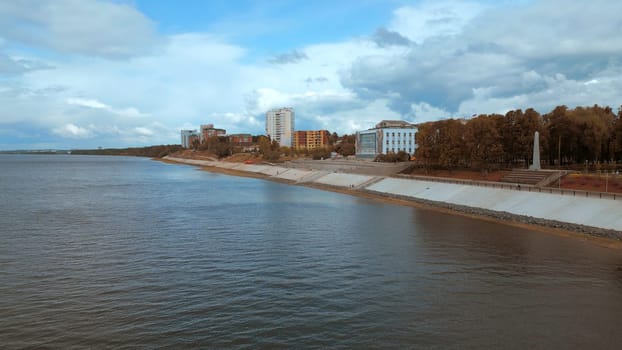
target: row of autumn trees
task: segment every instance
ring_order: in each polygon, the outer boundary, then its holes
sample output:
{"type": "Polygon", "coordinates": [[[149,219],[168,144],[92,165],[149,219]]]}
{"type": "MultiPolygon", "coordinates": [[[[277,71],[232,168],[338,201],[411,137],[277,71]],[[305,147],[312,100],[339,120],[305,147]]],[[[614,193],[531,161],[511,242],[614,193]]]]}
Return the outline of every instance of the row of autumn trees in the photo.
{"type": "Polygon", "coordinates": [[[595,105],[591,107],[578,107],[570,110],[565,106],[559,106],[550,112],[542,115],[533,109],[510,111],[504,115],[497,114],[481,115],[468,120],[451,119],[419,124],[416,137],[417,149],[415,155],[418,161],[427,168],[456,168],[461,167],[487,169],[506,167],[526,166],[532,161],[534,132],[538,131],[540,135],[540,158],[547,165],[564,165],[581,164],[585,162],[596,163],[616,162],[622,160],[622,107],[615,114],[611,108],[595,105]]]}

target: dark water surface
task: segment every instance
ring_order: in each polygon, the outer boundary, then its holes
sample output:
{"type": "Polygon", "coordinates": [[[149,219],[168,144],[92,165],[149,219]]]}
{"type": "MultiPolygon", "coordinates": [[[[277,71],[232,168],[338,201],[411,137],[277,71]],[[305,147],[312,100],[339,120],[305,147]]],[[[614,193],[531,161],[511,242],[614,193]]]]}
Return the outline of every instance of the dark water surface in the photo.
{"type": "Polygon", "coordinates": [[[71,156],[6,156],[0,156],[0,349],[31,348],[227,348],[231,349],[330,348],[358,349],[417,348],[618,349],[622,347],[622,251],[598,247],[582,241],[457,216],[381,203],[345,195],[254,179],[232,177],[199,171],[190,166],[170,165],[139,158],[71,156]]]}

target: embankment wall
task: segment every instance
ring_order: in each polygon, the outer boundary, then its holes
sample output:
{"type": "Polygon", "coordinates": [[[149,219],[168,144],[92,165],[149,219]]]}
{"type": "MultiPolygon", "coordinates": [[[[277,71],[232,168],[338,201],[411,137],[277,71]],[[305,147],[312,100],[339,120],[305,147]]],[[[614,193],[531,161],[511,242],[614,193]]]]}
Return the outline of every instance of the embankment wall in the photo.
{"type": "Polygon", "coordinates": [[[239,164],[234,166],[226,162],[196,160],[168,157],[168,160],[181,163],[230,169],[252,173],[260,173],[269,178],[303,184],[317,185],[363,191],[389,197],[411,200],[478,215],[488,216],[503,220],[514,220],[528,223],[555,227],[618,239],[622,239],[622,201],[609,199],[589,198],[552,193],[523,192],[510,189],[494,188],[411,179],[355,174],[326,172],[325,170],[304,170],[275,166],[239,164]]]}

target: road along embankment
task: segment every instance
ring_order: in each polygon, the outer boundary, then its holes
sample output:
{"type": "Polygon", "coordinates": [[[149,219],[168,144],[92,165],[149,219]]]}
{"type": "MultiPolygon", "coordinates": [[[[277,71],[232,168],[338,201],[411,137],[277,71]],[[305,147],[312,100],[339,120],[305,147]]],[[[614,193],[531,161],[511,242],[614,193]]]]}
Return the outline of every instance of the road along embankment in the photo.
{"type": "Polygon", "coordinates": [[[622,240],[622,200],[602,199],[550,193],[527,192],[514,190],[420,180],[333,172],[322,170],[291,168],[285,166],[248,164],[166,157],[165,160],[206,167],[231,174],[258,176],[277,181],[330,189],[345,190],[416,202],[474,215],[506,221],[550,227],[597,236],[622,240]]]}

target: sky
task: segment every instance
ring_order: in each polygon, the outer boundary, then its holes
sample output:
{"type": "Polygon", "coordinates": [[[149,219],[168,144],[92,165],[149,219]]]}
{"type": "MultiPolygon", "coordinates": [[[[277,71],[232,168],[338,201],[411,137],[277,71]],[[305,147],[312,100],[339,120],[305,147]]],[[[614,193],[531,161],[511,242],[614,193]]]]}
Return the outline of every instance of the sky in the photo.
{"type": "Polygon", "coordinates": [[[123,147],[180,143],[180,129],[195,129],[208,122],[231,133],[265,134],[265,111],[279,107],[294,107],[296,130],[326,129],[340,135],[370,128],[382,119],[400,119],[414,123],[531,108],[545,114],[558,105],[575,106],[608,105],[616,110],[622,103],[622,1],[607,0],[576,1],[551,0],[493,1],[317,0],[179,1],[137,0],[24,0],[0,2],[0,150],[123,147]]]}

